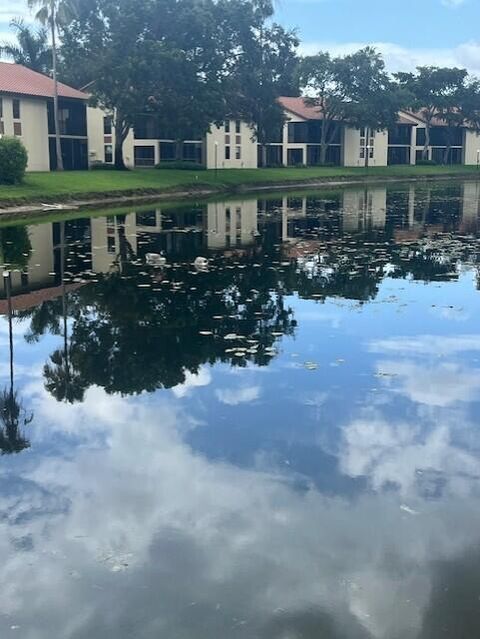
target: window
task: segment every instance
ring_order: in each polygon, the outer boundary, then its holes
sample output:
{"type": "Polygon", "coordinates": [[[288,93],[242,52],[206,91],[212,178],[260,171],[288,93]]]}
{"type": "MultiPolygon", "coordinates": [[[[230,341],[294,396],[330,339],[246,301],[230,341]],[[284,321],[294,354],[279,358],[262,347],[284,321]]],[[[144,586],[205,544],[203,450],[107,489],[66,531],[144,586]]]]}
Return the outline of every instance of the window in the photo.
{"type": "Polygon", "coordinates": [[[110,116],[105,116],[103,120],[104,134],[105,135],[112,135],[112,117],[110,116]]]}
{"type": "Polygon", "coordinates": [[[241,122],[240,120],[236,120],[235,123],[235,131],[238,135],[241,131],[241,122]]]}
{"type": "Polygon", "coordinates": [[[230,160],[230,146],[225,146],[225,158],[226,160],[230,160]]]}
{"type": "Polygon", "coordinates": [[[308,123],[304,122],[288,122],[288,143],[306,143],[308,136],[308,123]]]}
{"type": "Polygon", "coordinates": [[[16,119],[20,119],[20,100],[18,99],[13,99],[12,103],[13,113],[13,118],[16,119]]]}
{"type": "Polygon", "coordinates": [[[230,136],[231,135],[227,134],[225,136],[225,145],[229,145],[230,143],[230,136]]]}
{"type": "Polygon", "coordinates": [[[0,119],[4,118],[3,117],[3,101],[1,97],[0,99],[0,119]]]}
{"type": "Polygon", "coordinates": [[[104,150],[105,159],[105,163],[112,163],[113,161],[113,147],[110,143],[109,145],[105,145],[104,150]]]}
{"type": "Polygon", "coordinates": [[[373,159],[374,155],[375,132],[365,127],[360,127],[360,148],[359,155],[360,159],[365,159],[366,151],[368,145],[368,157],[373,159]],[[367,139],[367,133],[368,132],[369,136],[367,139]]]}
{"type": "Polygon", "coordinates": [[[22,127],[21,122],[15,122],[13,123],[14,135],[19,137],[22,136],[22,127]]]}
{"type": "Polygon", "coordinates": [[[155,162],[155,146],[134,146],[134,161],[135,165],[140,167],[145,166],[154,166],[155,162]]]}
{"type": "Polygon", "coordinates": [[[241,135],[236,135],[236,143],[237,145],[241,145],[241,135]]]}
{"type": "Polygon", "coordinates": [[[4,135],[5,131],[4,124],[3,120],[0,120],[0,135],[4,135]]]}
{"type": "Polygon", "coordinates": [[[236,146],[235,155],[235,159],[240,160],[241,158],[241,148],[240,146],[236,146]]]}
{"type": "Polygon", "coordinates": [[[229,133],[230,131],[230,121],[226,120],[228,121],[225,121],[225,126],[224,124],[225,132],[225,133],[229,133]]]}

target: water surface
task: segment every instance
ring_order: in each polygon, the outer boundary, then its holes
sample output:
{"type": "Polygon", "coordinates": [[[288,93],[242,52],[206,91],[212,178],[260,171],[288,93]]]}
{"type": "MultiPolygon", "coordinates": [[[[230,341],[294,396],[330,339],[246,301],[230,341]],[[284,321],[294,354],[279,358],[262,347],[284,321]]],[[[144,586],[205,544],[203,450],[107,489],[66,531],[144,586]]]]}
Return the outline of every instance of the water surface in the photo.
{"type": "Polygon", "coordinates": [[[27,639],[230,638],[247,639],[466,639],[480,635],[480,293],[479,182],[452,182],[429,185],[377,187],[171,207],[167,205],[25,226],[0,228],[0,259],[12,276],[11,314],[5,287],[0,300],[1,379],[3,419],[0,435],[0,551],[1,563],[0,636],[27,639]],[[162,264],[148,265],[147,253],[162,255],[162,264]]]}

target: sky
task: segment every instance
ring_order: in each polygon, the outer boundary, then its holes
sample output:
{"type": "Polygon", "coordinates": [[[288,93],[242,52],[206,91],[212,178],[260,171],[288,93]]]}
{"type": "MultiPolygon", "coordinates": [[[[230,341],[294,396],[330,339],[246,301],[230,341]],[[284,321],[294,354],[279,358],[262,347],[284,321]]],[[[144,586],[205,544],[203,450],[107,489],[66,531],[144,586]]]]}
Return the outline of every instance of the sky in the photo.
{"type": "MultiPolygon", "coordinates": [[[[301,53],[308,54],[327,49],[335,54],[349,53],[367,44],[375,45],[383,54],[390,71],[413,69],[417,65],[427,64],[466,67],[473,73],[480,75],[480,34],[477,27],[480,22],[480,2],[475,0],[394,0],[276,0],[276,20],[285,27],[296,29],[301,41],[301,53]]],[[[8,23],[13,16],[20,16],[32,19],[25,0],[0,0],[0,41],[9,36],[8,23]]]]}

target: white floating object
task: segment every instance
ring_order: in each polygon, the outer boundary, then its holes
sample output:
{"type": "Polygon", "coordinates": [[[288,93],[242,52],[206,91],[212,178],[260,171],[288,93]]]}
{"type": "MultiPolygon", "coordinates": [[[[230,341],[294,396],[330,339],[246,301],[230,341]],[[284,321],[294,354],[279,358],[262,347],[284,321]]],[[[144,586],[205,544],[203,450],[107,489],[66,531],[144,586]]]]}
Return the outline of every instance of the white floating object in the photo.
{"type": "Polygon", "coordinates": [[[195,268],[202,270],[203,270],[207,268],[209,263],[207,258],[198,256],[195,260],[194,263],[195,268]]]}
{"type": "Polygon", "coordinates": [[[166,258],[160,254],[156,253],[147,253],[146,256],[146,263],[151,266],[165,266],[167,262],[166,258]]]}
{"type": "Polygon", "coordinates": [[[413,509],[407,505],[403,504],[400,507],[401,510],[408,513],[408,514],[415,515],[419,514],[419,512],[413,509]]]}

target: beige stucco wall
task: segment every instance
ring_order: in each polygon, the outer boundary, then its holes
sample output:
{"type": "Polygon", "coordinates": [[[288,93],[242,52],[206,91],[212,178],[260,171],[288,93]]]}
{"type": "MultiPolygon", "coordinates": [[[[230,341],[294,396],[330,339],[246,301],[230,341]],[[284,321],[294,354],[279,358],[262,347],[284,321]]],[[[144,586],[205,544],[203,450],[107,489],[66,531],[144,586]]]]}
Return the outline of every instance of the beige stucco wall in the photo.
{"type": "Polygon", "coordinates": [[[386,187],[368,187],[370,188],[349,189],[344,191],[343,196],[343,230],[351,232],[372,228],[384,228],[386,221],[386,205],[387,191],[386,187]]]}
{"type": "MultiPolygon", "coordinates": [[[[87,127],[89,154],[89,165],[98,162],[105,163],[105,143],[104,130],[103,126],[105,113],[101,108],[87,106],[87,127]]],[[[125,163],[129,168],[133,168],[134,164],[134,142],[133,131],[130,131],[124,143],[124,159],[125,163]]],[[[112,127],[111,143],[114,151],[115,137],[115,131],[112,127]]],[[[148,141],[148,144],[155,144],[155,141],[148,141]]]]}
{"type": "Polygon", "coordinates": [[[207,246],[211,249],[222,249],[230,247],[237,247],[246,246],[253,243],[258,228],[257,215],[257,199],[251,199],[249,200],[244,200],[224,202],[215,202],[207,205],[207,246]]]}
{"type": "MultiPolygon", "coordinates": [[[[20,97],[20,120],[22,127],[22,134],[20,137],[28,152],[28,158],[27,171],[50,171],[49,158],[47,104],[46,100],[37,98],[20,97]]],[[[4,94],[0,94],[3,104],[3,112],[4,132],[6,136],[14,136],[13,124],[12,97],[4,94]]]]}
{"type": "Polygon", "coordinates": [[[226,134],[224,124],[219,127],[213,125],[210,132],[206,136],[206,167],[210,169],[215,169],[215,149],[217,145],[217,168],[221,169],[226,168],[257,168],[258,164],[257,145],[252,128],[246,122],[241,122],[239,134],[235,132],[235,120],[230,120],[230,133],[226,134]],[[237,134],[240,135],[241,159],[236,159],[235,154],[237,134]],[[226,135],[230,135],[230,159],[225,159],[226,135]]]}
{"type": "MultiPolygon", "coordinates": [[[[365,158],[360,158],[360,133],[359,129],[345,127],[343,137],[343,165],[347,167],[365,167],[365,158]]],[[[370,134],[370,137],[374,137],[374,149],[373,158],[369,158],[368,166],[386,166],[388,159],[388,133],[385,131],[378,131],[370,134]]]]}
{"type": "Polygon", "coordinates": [[[87,106],[87,129],[89,152],[89,164],[97,162],[105,162],[103,124],[104,113],[100,108],[87,106]]]}
{"type": "Polygon", "coordinates": [[[365,162],[360,156],[359,152],[360,146],[360,130],[347,127],[345,127],[343,131],[343,166],[349,167],[364,166],[365,162]]]}
{"type": "Polygon", "coordinates": [[[465,165],[476,165],[480,158],[480,134],[473,131],[466,130],[465,135],[464,160],[465,165]]]}
{"type": "MultiPolygon", "coordinates": [[[[97,273],[108,273],[116,268],[116,260],[119,254],[120,248],[118,229],[118,222],[116,218],[99,217],[101,218],[91,218],[92,258],[92,270],[97,273]],[[112,242],[109,245],[109,236],[112,242]]],[[[137,250],[136,213],[131,213],[126,215],[125,224],[125,234],[135,253],[137,250]]]]}

